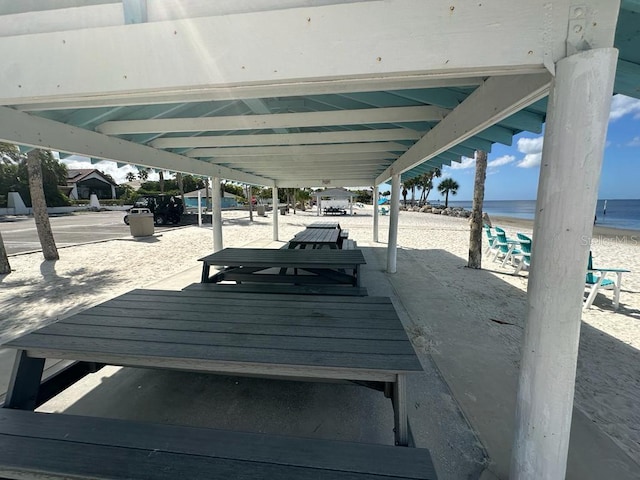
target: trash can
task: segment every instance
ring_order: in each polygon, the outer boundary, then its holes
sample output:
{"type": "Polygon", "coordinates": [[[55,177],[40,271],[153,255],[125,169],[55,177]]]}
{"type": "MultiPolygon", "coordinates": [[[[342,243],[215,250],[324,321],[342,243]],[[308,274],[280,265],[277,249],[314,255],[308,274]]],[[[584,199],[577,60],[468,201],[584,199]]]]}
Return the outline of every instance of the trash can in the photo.
{"type": "Polygon", "coordinates": [[[264,216],[266,215],[265,206],[263,205],[257,205],[256,211],[257,209],[257,215],[260,216],[264,216]]]}
{"type": "Polygon", "coordinates": [[[135,237],[153,236],[154,232],[154,215],[147,209],[137,209],[137,211],[129,214],[128,217],[131,235],[135,237]]]}
{"type": "Polygon", "coordinates": [[[282,215],[286,215],[287,209],[286,207],[281,207],[280,210],[280,214],[282,215]]]}

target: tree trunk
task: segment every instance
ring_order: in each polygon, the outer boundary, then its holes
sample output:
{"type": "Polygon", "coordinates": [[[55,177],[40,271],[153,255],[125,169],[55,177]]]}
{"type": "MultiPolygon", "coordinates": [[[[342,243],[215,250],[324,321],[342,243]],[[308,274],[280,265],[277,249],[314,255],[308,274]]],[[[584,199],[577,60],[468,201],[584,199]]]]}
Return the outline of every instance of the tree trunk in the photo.
{"type": "Polygon", "coordinates": [[[44,192],[40,154],[40,149],[33,149],[27,155],[27,163],[30,193],[32,202],[32,207],[38,234],[45,260],[58,260],[59,257],[49,220],[44,192]]]}
{"type": "Polygon", "coordinates": [[[446,190],[445,195],[445,208],[448,208],[448,202],[449,190],[446,190]]]}
{"type": "MultiPolygon", "coordinates": [[[[176,178],[182,202],[182,205],[185,206],[184,191],[184,185],[182,173],[178,172],[176,174],[176,178]]],[[[198,208],[200,209],[201,207],[199,204],[198,208]]],[[[205,202],[206,204],[206,199],[205,202]]]]}
{"type": "Polygon", "coordinates": [[[159,185],[160,193],[163,194],[164,194],[164,175],[163,171],[160,171],[159,174],[159,185]]]}
{"type": "Polygon", "coordinates": [[[249,210],[250,222],[253,222],[253,212],[252,193],[252,188],[251,186],[247,186],[246,193],[247,191],[247,197],[249,201],[249,210]]]}
{"type": "Polygon", "coordinates": [[[487,155],[485,151],[479,150],[476,153],[476,166],[472,212],[470,224],[470,238],[468,268],[480,269],[482,257],[482,214],[487,164],[487,155]]]}
{"type": "Polygon", "coordinates": [[[1,233],[0,234],[0,274],[7,274],[11,273],[11,269],[6,251],[3,241],[1,233]]]}

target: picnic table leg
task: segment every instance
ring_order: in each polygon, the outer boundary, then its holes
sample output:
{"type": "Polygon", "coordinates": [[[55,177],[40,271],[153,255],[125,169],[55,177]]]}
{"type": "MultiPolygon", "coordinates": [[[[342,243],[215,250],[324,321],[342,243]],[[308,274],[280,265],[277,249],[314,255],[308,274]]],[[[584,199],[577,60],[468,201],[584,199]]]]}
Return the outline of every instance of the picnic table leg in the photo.
{"type": "Polygon", "coordinates": [[[9,408],[33,411],[37,405],[37,399],[44,367],[45,359],[28,357],[25,350],[18,350],[16,356],[5,401],[4,407],[9,408]]]}
{"type": "Polygon", "coordinates": [[[408,417],[407,406],[406,383],[406,376],[403,374],[398,374],[393,390],[393,402],[395,426],[395,444],[401,446],[408,446],[408,417]]]}
{"type": "Polygon", "coordinates": [[[208,283],[209,279],[210,265],[209,265],[205,262],[203,262],[203,268],[201,278],[201,283],[208,283]]]}
{"type": "Polygon", "coordinates": [[[357,264],[354,270],[355,278],[355,285],[356,287],[360,287],[361,286],[361,282],[360,269],[361,268],[359,264],[357,264]]]}

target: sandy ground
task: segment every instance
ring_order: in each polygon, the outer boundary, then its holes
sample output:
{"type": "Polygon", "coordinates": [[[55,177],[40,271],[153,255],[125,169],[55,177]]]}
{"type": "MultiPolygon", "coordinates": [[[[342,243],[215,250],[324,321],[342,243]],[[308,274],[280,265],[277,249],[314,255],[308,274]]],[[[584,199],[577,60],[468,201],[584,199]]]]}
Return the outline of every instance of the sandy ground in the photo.
{"type": "MultiPolygon", "coordinates": [[[[143,239],[128,238],[59,249],[60,261],[44,262],[40,252],[10,257],[13,273],[0,277],[0,341],[5,341],[42,324],[83,309],[132,289],[148,286],[158,280],[198,265],[197,259],[212,251],[212,234],[209,228],[185,227],[143,239]]],[[[591,241],[595,266],[627,268],[633,272],[624,275],[619,310],[613,311],[611,304],[612,293],[600,294],[590,310],[584,313],[577,378],[575,404],[634,459],[640,458],[640,318],[640,233],[620,236],[611,231],[596,233],[591,241]]],[[[489,291],[484,284],[471,283],[465,265],[468,252],[469,229],[467,220],[413,212],[400,212],[398,243],[404,254],[420,259],[420,253],[441,249],[451,254],[430,257],[429,271],[450,293],[451,299],[464,304],[471,318],[485,318],[490,320],[474,327],[484,329],[483,334],[499,339],[505,350],[518,356],[525,317],[527,274],[513,275],[513,266],[502,268],[485,256],[483,268],[502,282],[499,291],[489,291]]],[[[225,247],[258,243],[272,238],[271,218],[256,217],[250,224],[247,212],[224,212],[223,234],[225,247]]],[[[366,207],[350,217],[334,217],[360,245],[372,244],[372,207],[366,207]]],[[[331,219],[306,212],[280,217],[280,238],[286,240],[312,222],[331,219]]],[[[531,233],[531,223],[494,219],[494,225],[504,226],[510,236],[516,232],[531,233]]],[[[439,338],[421,338],[426,330],[411,333],[419,348],[425,344],[437,349],[439,338]]],[[[380,218],[380,241],[385,242],[389,218],[384,216],[380,218]]],[[[415,317],[414,322],[419,326],[422,320],[415,317]]]]}

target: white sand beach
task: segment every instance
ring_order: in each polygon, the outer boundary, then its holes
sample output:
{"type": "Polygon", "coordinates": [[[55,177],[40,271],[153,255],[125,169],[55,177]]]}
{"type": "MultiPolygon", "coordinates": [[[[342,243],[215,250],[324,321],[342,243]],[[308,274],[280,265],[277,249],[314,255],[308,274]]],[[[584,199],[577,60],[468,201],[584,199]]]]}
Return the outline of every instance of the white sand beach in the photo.
{"type": "MultiPolygon", "coordinates": [[[[0,339],[5,341],[42,324],[73,313],[135,288],[148,287],[159,280],[198,266],[197,259],[212,251],[212,229],[192,226],[172,230],[143,239],[125,238],[97,243],[61,248],[59,262],[44,262],[40,252],[10,256],[13,273],[0,278],[0,339]]],[[[512,266],[502,268],[484,255],[482,272],[465,269],[468,252],[469,231],[468,220],[423,213],[401,211],[399,223],[398,273],[389,277],[403,301],[436,288],[447,293],[442,301],[456,309],[448,328],[474,335],[477,348],[496,349],[496,356],[505,359],[505,368],[517,369],[526,308],[527,271],[516,276],[512,266]]],[[[612,292],[598,295],[591,309],[584,313],[576,387],[575,405],[632,459],[640,459],[640,282],[640,234],[616,237],[614,231],[590,239],[595,266],[627,268],[632,272],[624,274],[619,310],[612,310],[612,292]]],[[[433,357],[446,378],[445,352],[457,341],[444,333],[443,327],[429,323],[429,305],[421,305],[421,311],[407,307],[412,324],[409,333],[418,352],[433,357]]],[[[272,239],[271,217],[255,217],[251,224],[247,212],[230,211],[223,213],[224,246],[267,245],[272,239]]],[[[335,217],[360,247],[377,246],[384,255],[389,217],[380,217],[380,244],[372,242],[372,208],[365,207],[352,216],[335,217]]],[[[313,211],[280,216],[280,239],[286,241],[307,224],[320,220],[313,211]]],[[[502,225],[511,236],[517,231],[531,235],[531,223],[512,221],[502,223],[494,219],[494,225],[502,225]]],[[[454,390],[458,403],[474,402],[479,392],[454,390]]]]}

